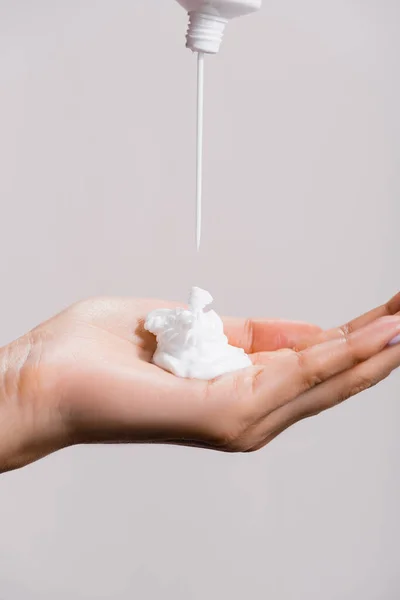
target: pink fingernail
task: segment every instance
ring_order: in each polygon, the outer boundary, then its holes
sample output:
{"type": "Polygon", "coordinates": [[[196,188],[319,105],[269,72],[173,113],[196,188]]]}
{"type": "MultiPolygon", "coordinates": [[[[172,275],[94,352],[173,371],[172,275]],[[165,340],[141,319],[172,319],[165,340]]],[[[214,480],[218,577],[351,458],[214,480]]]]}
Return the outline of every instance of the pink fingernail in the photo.
{"type": "Polygon", "coordinates": [[[398,335],[394,337],[388,344],[388,346],[392,346],[397,344],[400,343],[400,335],[398,335]]]}

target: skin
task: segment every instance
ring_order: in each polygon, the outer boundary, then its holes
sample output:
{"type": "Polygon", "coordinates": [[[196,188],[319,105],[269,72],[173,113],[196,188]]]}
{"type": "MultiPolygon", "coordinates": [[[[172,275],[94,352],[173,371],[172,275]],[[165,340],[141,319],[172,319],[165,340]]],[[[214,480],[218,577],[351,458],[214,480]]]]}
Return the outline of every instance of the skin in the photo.
{"type": "Polygon", "coordinates": [[[291,425],[302,419],[315,415],[378,383],[400,365],[400,344],[387,346],[400,332],[400,292],[387,303],[340,327],[325,331],[312,324],[272,320],[244,320],[228,318],[224,320],[225,331],[231,344],[242,347],[251,357],[253,366],[208,382],[180,379],[151,364],[156,339],[143,328],[145,315],[154,308],[177,306],[163,301],[116,298],[101,298],[86,300],[71,307],[0,350],[0,472],[19,468],[64,447],[84,443],[150,442],[190,445],[230,452],[246,452],[260,449],[291,425]]]}

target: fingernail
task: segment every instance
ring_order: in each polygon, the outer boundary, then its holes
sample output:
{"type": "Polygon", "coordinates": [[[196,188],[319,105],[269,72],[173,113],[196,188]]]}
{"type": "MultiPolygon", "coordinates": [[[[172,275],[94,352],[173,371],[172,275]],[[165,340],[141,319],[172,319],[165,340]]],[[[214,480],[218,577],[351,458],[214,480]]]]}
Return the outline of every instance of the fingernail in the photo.
{"type": "Polygon", "coordinates": [[[397,344],[400,343],[400,335],[398,335],[394,337],[388,344],[388,346],[392,346],[397,344]]]}

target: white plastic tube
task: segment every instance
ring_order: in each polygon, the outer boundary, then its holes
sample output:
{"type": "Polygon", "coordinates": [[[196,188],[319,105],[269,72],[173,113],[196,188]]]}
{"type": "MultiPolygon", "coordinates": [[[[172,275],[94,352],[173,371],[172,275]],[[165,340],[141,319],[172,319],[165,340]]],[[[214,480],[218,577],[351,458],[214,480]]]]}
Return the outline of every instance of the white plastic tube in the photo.
{"type": "Polygon", "coordinates": [[[215,54],[219,51],[227,22],[231,19],[249,14],[258,10],[261,6],[263,0],[178,0],[179,4],[185,8],[189,15],[189,22],[186,39],[186,46],[195,52],[215,54]]]}

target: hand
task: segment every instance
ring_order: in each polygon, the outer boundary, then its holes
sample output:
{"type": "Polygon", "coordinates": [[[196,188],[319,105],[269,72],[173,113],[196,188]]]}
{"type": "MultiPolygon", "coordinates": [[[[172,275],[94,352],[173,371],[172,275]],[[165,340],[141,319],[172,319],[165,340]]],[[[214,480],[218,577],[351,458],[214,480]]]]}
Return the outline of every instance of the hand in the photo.
{"type": "Polygon", "coordinates": [[[252,357],[253,367],[206,382],[177,378],[150,363],[155,347],[155,338],[143,329],[145,314],[157,307],[171,307],[177,304],[156,301],[111,298],[88,300],[76,304],[3,349],[0,354],[0,472],[20,467],[63,447],[73,444],[103,442],[154,442],[193,445],[227,451],[250,451],[260,449],[293,423],[331,407],[382,380],[400,364],[400,345],[387,346],[400,332],[400,293],[392,300],[342,327],[325,331],[313,325],[280,321],[224,319],[225,331],[231,344],[243,347],[252,357]]]}

